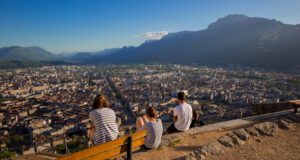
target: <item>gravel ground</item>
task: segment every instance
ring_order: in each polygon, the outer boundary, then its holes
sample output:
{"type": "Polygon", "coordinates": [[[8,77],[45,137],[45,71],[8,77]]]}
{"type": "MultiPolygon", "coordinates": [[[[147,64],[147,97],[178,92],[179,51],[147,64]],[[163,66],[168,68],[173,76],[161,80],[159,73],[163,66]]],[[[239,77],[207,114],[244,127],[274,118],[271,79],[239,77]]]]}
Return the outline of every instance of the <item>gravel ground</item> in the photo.
{"type": "Polygon", "coordinates": [[[188,137],[182,137],[180,141],[181,142],[174,145],[174,146],[156,150],[150,150],[152,151],[138,153],[133,155],[133,159],[136,160],[146,160],[150,159],[161,160],[165,160],[176,159],[182,157],[187,154],[195,150],[201,146],[210,142],[218,138],[227,133],[226,131],[222,132],[214,131],[212,132],[208,132],[188,137]]]}
{"type": "Polygon", "coordinates": [[[300,124],[295,122],[289,130],[283,130],[279,129],[279,131],[273,137],[261,136],[257,138],[252,136],[246,144],[232,148],[226,148],[225,153],[219,156],[212,156],[207,158],[210,160],[242,160],[240,159],[247,160],[300,160],[300,124]]]}

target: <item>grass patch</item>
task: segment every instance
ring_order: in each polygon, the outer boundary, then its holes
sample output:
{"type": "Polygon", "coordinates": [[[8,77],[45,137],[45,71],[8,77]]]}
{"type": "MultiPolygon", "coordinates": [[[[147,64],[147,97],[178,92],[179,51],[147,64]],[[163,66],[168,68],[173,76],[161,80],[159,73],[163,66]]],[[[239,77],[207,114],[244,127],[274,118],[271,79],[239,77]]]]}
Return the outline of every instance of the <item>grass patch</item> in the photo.
{"type": "Polygon", "coordinates": [[[168,144],[168,147],[175,147],[177,144],[181,143],[181,140],[179,139],[172,141],[168,144]]]}

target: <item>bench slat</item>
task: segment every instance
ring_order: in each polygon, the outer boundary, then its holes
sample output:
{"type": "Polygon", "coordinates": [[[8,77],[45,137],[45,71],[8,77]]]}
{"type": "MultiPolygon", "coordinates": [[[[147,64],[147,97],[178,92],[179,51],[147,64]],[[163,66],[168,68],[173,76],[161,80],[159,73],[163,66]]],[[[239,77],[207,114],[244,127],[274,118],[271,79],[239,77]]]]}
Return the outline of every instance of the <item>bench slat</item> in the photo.
{"type": "MultiPolygon", "coordinates": [[[[112,159],[117,158],[123,156],[121,155],[126,155],[127,146],[125,143],[125,145],[117,147],[118,148],[114,148],[110,150],[108,150],[104,152],[94,155],[90,157],[85,158],[84,160],[95,160],[112,159]],[[125,154],[122,154],[123,153],[125,154]]],[[[144,138],[139,138],[141,139],[138,139],[132,142],[132,146],[133,150],[137,149],[138,148],[143,145],[144,145],[144,138]]]]}
{"type": "MultiPolygon", "coordinates": [[[[132,147],[132,151],[136,151],[137,150],[142,146],[143,146],[145,142],[145,138],[142,138],[134,141],[132,147]]],[[[116,156],[109,158],[110,159],[115,159],[126,155],[128,153],[124,152],[116,156]]]]}
{"type": "MultiPolygon", "coordinates": [[[[102,153],[106,153],[108,151],[113,150],[114,153],[119,153],[116,155],[123,153],[121,152],[125,152],[121,149],[125,144],[125,151],[126,153],[126,148],[127,140],[129,136],[133,136],[132,137],[133,142],[146,136],[146,132],[145,130],[134,133],[133,135],[131,135],[123,136],[115,140],[86,149],[87,150],[80,151],[64,157],[61,157],[60,160],[79,160],[94,156],[94,155],[98,155],[102,153]]],[[[115,155],[114,155],[110,157],[117,156],[115,155]]]]}
{"type": "Polygon", "coordinates": [[[142,131],[137,132],[131,135],[133,140],[134,140],[145,137],[146,135],[146,130],[142,130],[142,131]]]}
{"type": "Polygon", "coordinates": [[[293,101],[289,101],[289,103],[297,105],[300,105],[300,100],[291,100],[293,101]]]}

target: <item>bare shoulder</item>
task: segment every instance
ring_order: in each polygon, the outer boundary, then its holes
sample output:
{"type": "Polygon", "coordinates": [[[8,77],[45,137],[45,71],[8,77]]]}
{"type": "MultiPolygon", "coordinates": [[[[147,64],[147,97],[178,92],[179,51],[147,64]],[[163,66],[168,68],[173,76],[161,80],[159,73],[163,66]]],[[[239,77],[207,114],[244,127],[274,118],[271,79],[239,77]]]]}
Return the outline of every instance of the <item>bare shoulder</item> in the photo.
{"type": "Polygon", "coordinates": [[[142,117],[137,117],[137,121],[143,121],[142,117]]]}

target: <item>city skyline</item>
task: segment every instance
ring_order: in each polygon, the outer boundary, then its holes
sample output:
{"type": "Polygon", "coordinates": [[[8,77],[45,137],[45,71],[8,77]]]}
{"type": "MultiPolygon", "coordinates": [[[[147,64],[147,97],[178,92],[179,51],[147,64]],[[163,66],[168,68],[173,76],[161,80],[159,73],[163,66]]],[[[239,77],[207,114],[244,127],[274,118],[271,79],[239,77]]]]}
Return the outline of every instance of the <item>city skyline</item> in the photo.
{"type": "Polygon", "coordinates": [[[97,51],[109,48],[128,46],[132,45],[136,46],[149,39],[158,39],[162,36],[171,32],[175,32],[187,30],[200,30],[205,29],[208,25],[216,20],[229,14],[243,14],[252,17],[261,17],[278,20],[288,24],[299,24],[300,20],[300,2],[295,0],[288,1],[291,3],[279,1],[239,1],[235,2],[205,1],[190,1],[188,2],[180,0],[168,1],[132,1],[128,2],[114,1],[70,1],[66,0],[62,1],[38,1],[34,0],[26,1],[4,1],[0,2],[1,17],[2,21],[0,32],[1,36],[0,41],[0,47],[15,45],[24,46],[40,46],[54,53],[85,51],[97,51]]]}

